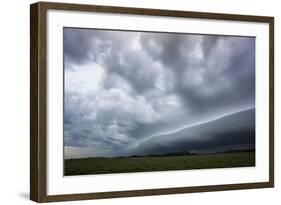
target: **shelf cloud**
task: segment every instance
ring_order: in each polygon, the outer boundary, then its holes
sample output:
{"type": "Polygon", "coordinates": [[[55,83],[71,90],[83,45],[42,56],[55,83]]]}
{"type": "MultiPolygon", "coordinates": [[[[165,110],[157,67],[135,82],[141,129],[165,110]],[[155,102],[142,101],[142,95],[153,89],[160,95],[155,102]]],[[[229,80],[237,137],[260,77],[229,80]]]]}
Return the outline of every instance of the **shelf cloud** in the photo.
{"type": "MultiPolygon", "coordinates": [[[[215,119],[220,116],[255,107],[255,38],[249,37],[170,33],[141,32],[68,28],[64,28],[64,70],[65,74],[64,97],[64,134],[65,158],[130,155],[134,154],[133,146],[149,138],[167,132],[172,132],[193,124],[215,119]]],[[[142,154],[146,154],[144,150],[142,154]]]]}

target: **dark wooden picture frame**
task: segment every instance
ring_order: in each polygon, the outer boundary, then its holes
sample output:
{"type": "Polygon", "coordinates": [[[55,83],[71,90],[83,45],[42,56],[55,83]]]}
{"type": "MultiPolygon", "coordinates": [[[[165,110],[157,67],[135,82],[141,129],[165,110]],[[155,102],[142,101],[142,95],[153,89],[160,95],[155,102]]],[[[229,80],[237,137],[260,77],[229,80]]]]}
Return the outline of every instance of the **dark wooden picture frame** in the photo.
{"type": "Polygon", "coordinates": [[[194,12],[166,10],[147,9],[137,8],[114,7],[76,4],[52,3],[44,2],[40,2],[30,5],[30,199],[37,202],[51,202],[56,201],[79,200],[108,198],[171,194],[201,192],[230,190],[259,188],[274,187],[274,17],[240,15],[194,12]],[[46,14],[48,9],[72,11],[97,12],[125,14],[147,15],[154,16],[208,19],[253,22],[260,22],[269,24],[269,113],[270,111],[269,121],[269,181],[264,182],[203,186],[168,188],[124,191],[105,192],[93,193],[79,193],[63,195],[47,195],[47,138],[47,122],[46,118],[47,114],[47,82],[46,78],[47,74],[46,59],[46,42],[47,38],[46,27],[46,14]]]}

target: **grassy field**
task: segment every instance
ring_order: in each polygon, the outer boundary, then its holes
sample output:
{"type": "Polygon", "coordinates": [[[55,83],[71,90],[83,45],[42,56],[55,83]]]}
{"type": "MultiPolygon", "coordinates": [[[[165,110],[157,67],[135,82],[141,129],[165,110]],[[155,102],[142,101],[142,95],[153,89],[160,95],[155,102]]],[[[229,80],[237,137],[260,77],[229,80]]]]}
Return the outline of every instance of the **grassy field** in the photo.
{"type": "Polygon", "coordinates": [[[177,156],[159,157],[139,157],[117,158],[98,158],[76,159],[71,159],[65,160],[65,175],[78,175],[97,174],[120,173],[140,172],[153,171],[181,170],[212,168],[240,167],[255,166],[255,152],[237,152],[233,153],[206,154],[198,155],[177,156]]]}

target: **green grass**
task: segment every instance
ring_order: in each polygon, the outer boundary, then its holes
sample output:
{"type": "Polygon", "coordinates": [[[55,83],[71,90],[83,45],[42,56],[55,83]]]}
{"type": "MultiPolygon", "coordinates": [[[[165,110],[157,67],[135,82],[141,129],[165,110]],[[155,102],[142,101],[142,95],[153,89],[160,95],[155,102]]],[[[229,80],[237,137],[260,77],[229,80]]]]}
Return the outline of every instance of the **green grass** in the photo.
{"type": "Polygon", "coordinates": [[[153,171],[183,170],[214,168],[241,167],[255,166],[255,152],[248,152],[223,153],[215,154],[189,155],[185,156],[154,157],[141,157],[119,158],[98,158],[76,159],[71,159],[65,160],[65,175],[80,175],[97,174],[120,173],[140,172],[153,171]]]}

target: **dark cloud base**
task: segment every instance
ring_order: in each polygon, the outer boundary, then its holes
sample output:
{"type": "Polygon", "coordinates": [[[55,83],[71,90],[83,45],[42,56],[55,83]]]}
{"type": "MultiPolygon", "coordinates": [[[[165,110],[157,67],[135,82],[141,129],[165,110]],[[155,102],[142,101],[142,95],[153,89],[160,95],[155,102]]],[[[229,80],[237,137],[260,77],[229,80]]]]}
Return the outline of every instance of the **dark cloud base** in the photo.
{"type": "MultiPolygon", "coordinates": [[[[174,135],[163,137],[160,133],[170,132],[193,124],[212,120],[228,114],[255,107],[255,38],[251,37],[164,33],[102,30],[92,29],[64,28],[64,71],[65,75],[64,94],[64,135],[65,157],[118,156],[124,154],[143,154],[156,152],[160,149],[164,152],[174,150],[192,149],[187,138],[174,135]],[[151,141],[151,136],[157,136],[151,141]]],[[[232,145],[254,143],[254,125],[249,132],[239,128],[237,120],[231,124],[233,130],[226,135],[220,135],[219,141],[233,141],[232,145]],[[250,141],[246,141],[250,137],[252,137],[250,141]]],[[[205,136],[196,135],[196,139],[203,141],[205,136]]],[[[209,134],[215,130],[210,128],[209,134]]]]}

